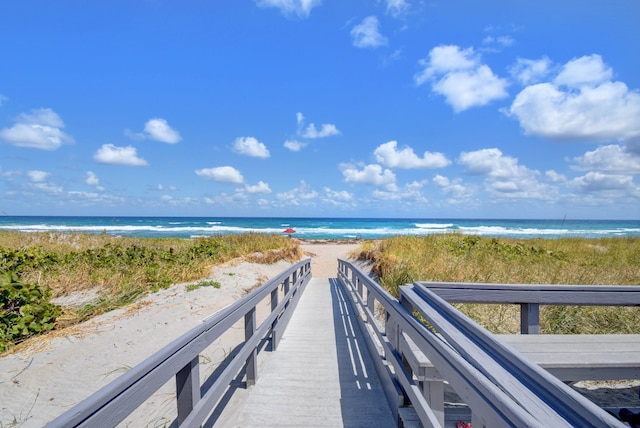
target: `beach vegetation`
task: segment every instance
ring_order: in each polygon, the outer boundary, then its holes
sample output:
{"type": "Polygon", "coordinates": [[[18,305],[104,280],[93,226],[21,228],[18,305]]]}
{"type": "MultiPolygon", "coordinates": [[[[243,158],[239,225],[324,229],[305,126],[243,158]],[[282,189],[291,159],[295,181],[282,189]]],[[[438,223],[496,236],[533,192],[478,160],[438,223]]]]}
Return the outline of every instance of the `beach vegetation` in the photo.
{"type": "MultiPolygon", "coordinates": [[[[365,242],[350,256],[372,263],[372,271],[379,283],[397,297],[399,286],[417,281],[463,282],[519,284],[616,285],[640,285],[640,238],[566,239],[549,240],[541,239],[519,240],[448,234],[421,237],[403,236],[365,242]]],[[[541,331],[545,333],[569,334],[580,333],[589,334],[640,333],[640,307],[553,306],[541,306],[541,331]]],[[[454,304],[462,311],[494,333],[517,333],[519,329],[519,306],[509,305],[454,304]]]]}
{"type": "MultiPolygon", "coordinates": [[[[207,277],[212,267],[239,257],[258,263],[273,263],[283,259],[292,262],[299,260],[304,255],[299,243],[284,236],[254,233],[205,237],[191,239],[175,238],[132,238],[101,234],[85,234],[0,232],[0,290],[2,301],[0,351],[33,335],[56,328],[68,326],[131,303],[148,293],[167,288],[173,284],[196,281],[207,277]],[[98,298],[74,308],[70,307],[61,308],[50,303],[50,299],[88,290],[94,291],[98,298]]],[[[216,285],[205,280],[197,287],[216,285]]]]}
{"type": "Polygon", "coordinates": [[[199,289],[203,287],[212,287],[218,289],[222,286],[219,282],[210,280],[204,280],[196,283],[190,284],[186,286],[186,290],[189,291],[193,291],[199,289]]]}

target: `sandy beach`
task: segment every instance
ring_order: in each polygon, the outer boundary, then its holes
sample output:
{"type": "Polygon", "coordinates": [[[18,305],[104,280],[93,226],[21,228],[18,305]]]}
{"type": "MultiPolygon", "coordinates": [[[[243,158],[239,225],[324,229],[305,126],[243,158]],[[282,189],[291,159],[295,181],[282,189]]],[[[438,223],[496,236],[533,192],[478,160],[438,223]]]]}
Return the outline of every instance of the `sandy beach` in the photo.
{"type": "MultiPolygon", "coordinates": [[[[243,296],[249,290],[286,269],[290,264],[284,261],[269,265],[252,263],[237,259],[212,269],[209,278],[220,283],[221,288],[204,287],[191,291],[186,290],[187,284],[177,284],[167,289],[147,296],[130,306],[107,313],[82,324],[42,337],[16,352],[0,358],[0,426],[40,427],[116,378],[202,321],[243,296]]],[[[302,243],[302,248],[311,259],[313,277],[334,278],[337,272],[337,258],[345,258],[358,245],[351,243],[302,243]]],[[[161,426],[175,415],[175,403],[171,398],[175,386],[168,384],[127,420],[130,426],[161,426]]],[[[215,367],[244,337],[239,326],[223,336],[203,353],[202,376],[208,375],[207,369],[215,367]]]]}

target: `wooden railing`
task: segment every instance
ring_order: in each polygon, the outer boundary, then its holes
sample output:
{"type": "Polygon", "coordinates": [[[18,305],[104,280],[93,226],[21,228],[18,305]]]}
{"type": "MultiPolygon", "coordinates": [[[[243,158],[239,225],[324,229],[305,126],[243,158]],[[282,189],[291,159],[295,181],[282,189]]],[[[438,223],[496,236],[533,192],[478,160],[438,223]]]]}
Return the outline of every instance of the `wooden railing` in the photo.
{"type": "Polygon", "coordinates": [[[436,282],[419,282],[415,283],[424,286],[448,302],[457,303],[519,304],[521,308],[521,334],[536,334],[540,333],[539,320],[540,305],[608,306],[640,306],[640,287],[634,286],[554,285],[545,285],[495,284],[436,282]]]}
{"type": "Polygon", "coordinates": [[[379,356],[378,373],[386,386],[387,398],[392,411],[402,402],[393,386],[399,386],[417,414],[424,427],[439,427],[444,425],[444,408],[431,408],[431,396],[442,395],[442,380],[446,380],[470,408],[474,427],[510,426],[527,427],[554,426],[609,427],[623,425],[609,414],[504,343],[453,307],[426,286],[417,284],[399,287],[399,300],[390,295],[356,266],[344,260],[339,260],[338,277],[347,290],[347,294],[361,315],[357,318],[363,330],[371,334],[369,345],[371,353],[379,356]],[[439,377],[432,379],[417,379],[409,367],[400,349],[405,336],[433,364],[439,377]],[[382,308],[382,323],[376,315],[376,308],[382,308]],[[419,320],[414,313],[424,319],[419,320]],[[427,320],[429,327],[422,321],[427,320]]]}
{"type": "Polygon", "coordinates": [[[275,349],[304,288],[312,276],[310,258],[296,264],[177,339],[117,379],[49,423],[46,427],[93,427],[114,426],[122,421],[169,380],[175,376],[177,409],[177,424],[187,426],[199,426],[203,423],[226,392],[232,379],[244,368],[248,385],[254,384],[257,378],[257,352],[259,344],[267,338],[271,343],[271,350],[275,349]],[[245,341],[223,371],[215,373],[215,379],[206,379],[203,384],[212,385],[205,391],[201,391],[199,368],[199,354],[244,317],[245,341]],[[270,298],[271,311],[258,327],[256,319],[256,306],[266,298],[270,298]]]}

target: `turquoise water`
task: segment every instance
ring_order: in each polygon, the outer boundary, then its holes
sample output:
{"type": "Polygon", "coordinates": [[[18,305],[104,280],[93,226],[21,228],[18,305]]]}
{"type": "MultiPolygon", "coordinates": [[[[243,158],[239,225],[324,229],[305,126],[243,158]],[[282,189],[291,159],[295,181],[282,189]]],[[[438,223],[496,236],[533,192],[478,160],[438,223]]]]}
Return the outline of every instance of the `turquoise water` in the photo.
{"type": "Polygon", "coordinates": [[[412,235],[419,236],[453,232],[468,235],[519,238],[548,238],[573,237],[588,238],[640,236],[640,220],[561,220],[433,219],[382,219],[360,218],[248,218],[226,217],[44,217],[2,216],[0,220],[0,230],[16,230],[32,232],[60,231],[71,232],[105,233],[114,235],[144,237],[190,237],[252,232],[279,234],[288,228],[296,229],[294,236],[304,239],[374,239],[400,235],[412,235]]]}

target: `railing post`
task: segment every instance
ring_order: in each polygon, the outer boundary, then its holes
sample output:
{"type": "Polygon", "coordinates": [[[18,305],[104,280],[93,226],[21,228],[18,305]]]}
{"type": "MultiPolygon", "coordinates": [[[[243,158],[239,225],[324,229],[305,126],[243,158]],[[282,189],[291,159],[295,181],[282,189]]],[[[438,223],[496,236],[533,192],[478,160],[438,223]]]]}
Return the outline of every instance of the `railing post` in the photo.
{"type": "Polygon", "coordinates": [[[363,296],[363,284],[359,277],[356,277],[356,284],[357,292],[362,299],[363,296]]]}
{"type": "Polygon", "coordinates": [[[177,415],[178,424],[181,424],[191,412],[196,404],[200,399],[200,386],[199,363],[199,356],[196,356],[192,361],[176,373],[177,415]]]}
{"type": "Polygon", "coordinates": [[[539,312],[539,304],[533,303],[521,303],[521,334],[539,334],[540,330],[539,323],[540,325],[539,312]]]}
{"type": "MultiPolygon", "coordinates": [[[[276,350],[279,338],[277,336],[276,332],[275,327],[278,322],[278,317],[276,317],[273,322],[271,327],[272,331],[271,334],[271,350],[274,351],[276,350]]],[[[278,287],[271,291],[271,312],[275,312],[274,311],[278,305],[279,300],[278,295],[278,287]]]]}
{"type": "Polygon", "coordinates": [[[283,291],[284,295],[288,294],[290,287],[290,278],[288,277],[284,280],[283,287],[283,291]]]}
{"type": "MultiPolygon", "coordinates": [[[[255,385],[257,378],[257,348],[254,348],[251,352],[246,361],[246,372],[247,386],[255,385]]],[[[244,318],[245,330],[245,341],[248,341],[253,335],[256,329],[256,308],[254,307],[247,312],[244,318]]]]}

